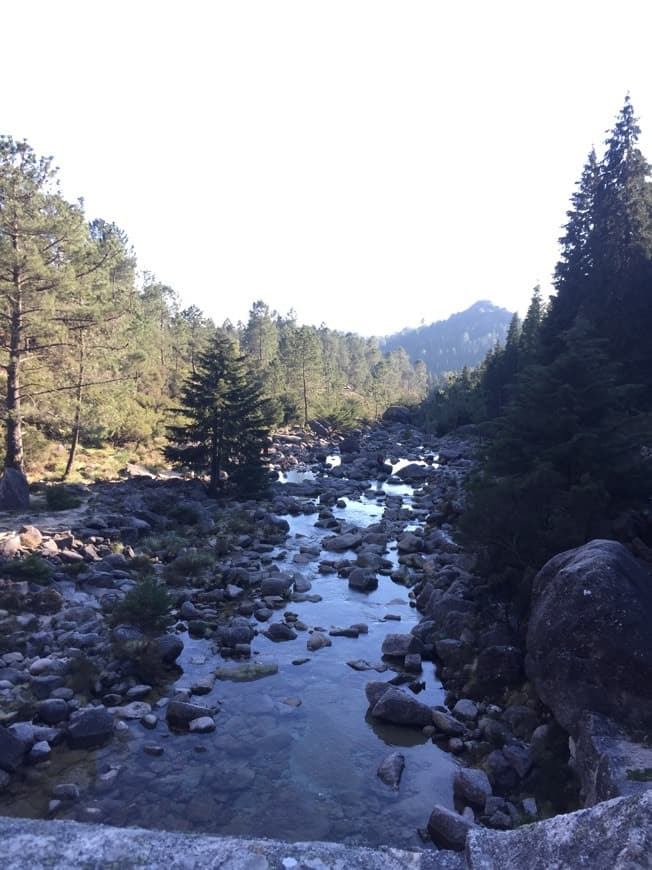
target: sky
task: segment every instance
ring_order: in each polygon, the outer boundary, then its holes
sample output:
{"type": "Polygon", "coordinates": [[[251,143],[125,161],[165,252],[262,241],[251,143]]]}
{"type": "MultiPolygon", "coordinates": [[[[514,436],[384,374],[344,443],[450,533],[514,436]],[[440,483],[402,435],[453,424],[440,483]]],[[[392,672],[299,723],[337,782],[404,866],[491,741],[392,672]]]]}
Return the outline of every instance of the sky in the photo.
{"type": "Polygon", "coordinates": [[[548,295],[569,199],[592,144],[599,152],[628,92],[642,126],[641,148],[652,161],[652,80],[648,61],[652,6],[647,0],[552,0],[536,4],[530,0],[394,0],[174,0],[21,0],[1,0],[3,86],[0,92],[0,133],[27,140],[38,153],[55,157],[64,194],[71,200],[83,197],[87,216],[115,222],[128,234],[141,268],[177,290],[182,306],[196,305],[217,322],[245,320],[259,298],[283,315],[294,309],[300,322],[380,336],[444,318],[482,298],[523,314],[536,284],[548,295]]]}

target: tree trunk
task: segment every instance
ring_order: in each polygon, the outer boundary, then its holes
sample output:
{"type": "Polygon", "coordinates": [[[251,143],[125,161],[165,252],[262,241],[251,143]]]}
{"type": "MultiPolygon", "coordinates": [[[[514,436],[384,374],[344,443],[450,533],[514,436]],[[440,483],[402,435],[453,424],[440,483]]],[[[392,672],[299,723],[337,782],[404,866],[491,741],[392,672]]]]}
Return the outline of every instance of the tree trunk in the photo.
{"type": "MultiPolygon", "coordinates": [[[[15,469],[24,473],[24,460],[21,404],[20,377],[22,350],[21,344],[23,337],[22,284],[20,267],[16,264],[13,269],[13,282],[14,297],[11,301],[11,314],[9,360],[7,368],[7,393],[6,444],[5,467],[15,469]]],[[[17,234],[14,240],[14,248],[17,259],[18,253],[17,234]]]]}
{"type": "Polygon", "coordinates": [[[66,467],[62,477],[62,481],[66,481],[72,470],[79,441],[81,424],[83,397],[84,369],[85,356],[84,355],[84,345],[83,332],[80,331],[79,342],[78,375],[76,390],[75,410],[74,419],[72,430],[72,438],[66,467]]]}

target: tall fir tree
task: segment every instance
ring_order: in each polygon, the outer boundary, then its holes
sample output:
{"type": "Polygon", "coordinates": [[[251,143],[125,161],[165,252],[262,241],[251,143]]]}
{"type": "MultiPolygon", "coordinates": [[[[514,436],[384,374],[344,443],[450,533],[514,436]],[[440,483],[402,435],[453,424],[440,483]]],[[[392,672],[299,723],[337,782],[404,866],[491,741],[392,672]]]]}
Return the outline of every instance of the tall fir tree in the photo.
{"type": "Polygon", "coordinates": [[[170,444],[165,449],[166,458],[208,475],[208,491],[213,497],[233,487],[244,493],[252,493],[264,488],[269,479],[264,453],[272,418],[271,402],[263,397],[259,380],[247,366],[246,361],[229,338],[218,332],[199,356],[195,372],[190,374],[181,391],[181,407],[176,410],[183,415],[184,421],[169,427],[170,444]]]}

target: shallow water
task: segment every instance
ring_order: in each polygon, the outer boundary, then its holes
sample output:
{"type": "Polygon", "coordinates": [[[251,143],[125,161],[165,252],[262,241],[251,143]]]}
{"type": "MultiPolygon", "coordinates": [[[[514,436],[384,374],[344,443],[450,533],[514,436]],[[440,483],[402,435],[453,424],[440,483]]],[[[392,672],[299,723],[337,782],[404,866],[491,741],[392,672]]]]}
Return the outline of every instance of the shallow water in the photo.
{"type": "MultiPolygon", "coordinates": [[[[292,530],[282,549],[275,553],[280,565],[301,573],[313,583],[309,594],[321,595],[321,602],[292,602],[286,607],[311,629],[329,630],[363,622],[369,630],[357,638],[332,637],[332,646],[310,653],[306,646],[308,631],[299,631],[296,640],[276,644],[259,634],[252,643],[253,661],[276,662],[279,673],[248,683],[218,681],[208,696],[193,697],[194,702],[220,708],[214,733],[200,735],[168,731],[163,708],[155,730],[148,730],[138,721],[128,721],[128,730],[99,751],[70,751],[56,747],[51,761],[28,770],[1,798],[2,814],[46,817],[52,788],[58,783],[75,782],[81,790],[79,802],[57,807],[56,817],[90,819],[116,824],[234,835],[267,836],[297,841],[319,839],[371,845],[419,846],[417,828],[424,827],[434,803],[452,806],[451,774],[456,762],[415,729],[384,725],[368,718],[364,686],[371,679],[389,680],[393,672],[355,671],[346,661],[363,659],[382,667],[380,651],[386,633],[409,632],[418,619],[406,589],[381,575],[377,591],[362,594],[349,589],[346,579],[317,572],[319,559],[353,555],[325,553],[313,558],[300,551],[331,533],[314,528],[314,515],[288,518],[292,530]],[[393,791],[375,775],[384,756],[398,749],[405,755],[406,765],[399,791],[393,791]]],[[[184,671],[174,686],[189,687],[196,678],[225,663],[209,641],[183,636],[185,647],[179,662],[184,671]]],[[[383,503],[364,497],[333,512],[362,527],[382,517],[383,503]]],[[[443,703],[443,691],[428,661],[420,678],[427,684],[419,699],[431,705],[443,703]]],[[[395,543],[386,558],[396,561],[395,543]]],[[[272,621],[282,619],[282,611],[275,612],[272,621]]],[[[397,492],[390,483],[382,491],[397,492]]]]}

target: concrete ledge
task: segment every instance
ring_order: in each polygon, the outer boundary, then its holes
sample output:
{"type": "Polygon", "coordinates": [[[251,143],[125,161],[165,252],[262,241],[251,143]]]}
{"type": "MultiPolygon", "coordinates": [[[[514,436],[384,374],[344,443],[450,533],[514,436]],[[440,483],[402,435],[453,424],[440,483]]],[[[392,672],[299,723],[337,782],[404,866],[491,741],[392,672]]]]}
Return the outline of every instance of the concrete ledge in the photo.
{"type": "Polygon", "coordinates": [[[132,828],[121,828],[68,821],[46,821],[0,817],[1,865],[9,870],[123,870],[130,868],[162,868],[166,870],[211,870],[216,867],[222,870],[464,870],[465,862],[462,854],[429,850],[411,852],[387,847],[376,849],[321,842],[295,843],[258,839],[225,838],[132,828]]]}

